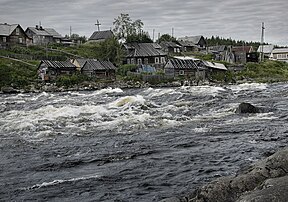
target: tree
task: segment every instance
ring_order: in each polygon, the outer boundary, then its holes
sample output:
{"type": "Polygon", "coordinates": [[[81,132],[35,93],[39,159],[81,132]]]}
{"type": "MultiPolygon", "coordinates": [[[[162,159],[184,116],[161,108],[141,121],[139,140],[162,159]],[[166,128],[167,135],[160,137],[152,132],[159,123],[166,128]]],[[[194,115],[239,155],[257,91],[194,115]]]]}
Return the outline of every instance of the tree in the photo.
{"type": "Polygon", "coordinates": [[[174,42],[176,42],[176,38],[175,38],[168,34],[165,34],[161,35],[161,36],[157,41],[157,43],[160,43],[164,41],[168,41],[169,43],[169,41],[174,42]]]}
{"type": "Polygon", "coordinates": [[[113,30],[113,31],[118,39],[123,39],[127,41],[125,42],[152,42],[152,41],[148,33],[143,31],[143,29],[144,23],[139,19],[138,19],[134,21],[133,22],[129,15],[130,14],[122,14],[121,12],[120,16],[119,16],[115,19],[114,20],[113,24],[115,27],[113,30]]]}
{"type": "Polygon", "coordinates": [[[97,47],[97,58],[101,60],[107,60],[118,66],[122,63],[123,53],[121,47],[121,46],[116,38],[111,38],[102,42],[101,41],[97,47]]]}

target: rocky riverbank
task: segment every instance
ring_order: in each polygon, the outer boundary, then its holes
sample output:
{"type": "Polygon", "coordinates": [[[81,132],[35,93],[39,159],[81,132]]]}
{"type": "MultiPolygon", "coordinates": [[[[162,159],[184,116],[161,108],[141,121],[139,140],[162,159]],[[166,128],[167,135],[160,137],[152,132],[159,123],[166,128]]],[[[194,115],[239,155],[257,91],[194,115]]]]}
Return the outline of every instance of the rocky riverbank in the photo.
{"type": "Polygon", "coordinates": [[[112,82],[84,82],[78,85],[75,85],[71,87],[59,86],[58,86],[54,83],[36,83],[30,84],[30,85],[20,89],[9,86],[10,87],[2,87],[0,93],[5,93],[9,94],[14,93],[29,93],[50,92],[54,92],[75,91],[87,91],[92,90],[90,91],[106,88],[119,88],[123,89],[132,88],[137,88],[158,87],[178,87],[184,84],[180,82],[163,83],[159,84],[155,84],[155,85],[143,82],[123,81],[114,81],[112,82]]]}
{"type": "Polygon", "coordinates": [[[160,202],[180,202],[184,201],[189,202],[277,202],[286,202],[288,198],[288,147],[282,150],[265,159],[258,162],[239,174],[235,176],[222,177],[200,188],[192,194],[186,197],[180,198],[175,197],[163,200],[160,202]]]}

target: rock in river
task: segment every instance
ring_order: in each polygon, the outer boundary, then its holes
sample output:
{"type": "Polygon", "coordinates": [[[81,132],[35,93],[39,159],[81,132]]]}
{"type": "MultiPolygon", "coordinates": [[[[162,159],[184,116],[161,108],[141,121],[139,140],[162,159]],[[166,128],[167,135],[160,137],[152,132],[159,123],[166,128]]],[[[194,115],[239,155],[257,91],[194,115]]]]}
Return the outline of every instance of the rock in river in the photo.
{"type": "Polygon", "coordinates": [[[261,111],[261,109],[249,103],[246,103],[244,102],[240,104],[236,110],[236,113],[260,113],[261,111]]]}

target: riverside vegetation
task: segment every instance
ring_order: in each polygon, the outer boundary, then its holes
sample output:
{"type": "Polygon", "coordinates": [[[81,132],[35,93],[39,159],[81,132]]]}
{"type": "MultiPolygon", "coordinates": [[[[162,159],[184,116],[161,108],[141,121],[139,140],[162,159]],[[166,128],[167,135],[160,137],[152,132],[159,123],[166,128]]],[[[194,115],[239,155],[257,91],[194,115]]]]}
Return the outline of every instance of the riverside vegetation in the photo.
{"type": "MultiPolygon", "coordinates": [[[[23,89],[28,91],[33,86],[40,86],[44,84],[39,79],[37,73],[37,68],[41,59],[53,59],[64,60],[76,55],[80,57],[89,58],[96,58],[102,60],[109,60],[117,66],[117,82],[141,82],[142,75],[138,76],[127,74],[131,71],[137,66],[133,65],[121,65],[121,62],[124,55],[119,44],[115,38],[101,43],[91,43],[80,45],[76,47],[66,47],[59,45],[51,45],[51,48],[47,48],[38,46],[25,47],[14,47],[9,50],[0,50],[0,55],[4,56],[21,58],[21,59],[29,64],[11,60],[6,58],[0,58],[0,88],[7,87],[12,87],[16,89],[23,89]]],[[[244,70],[239,72],[228,71],[225,73],[221,73],[213,76],[212,81],[219,82],[243,81],[266,82],[283,82],[288,81],[288,64],[283,62],[266,60],[268,61],[260,63],[249,63],[245,64],[244,70]]],[[[55,82],[55,86],[64,88],[65,89],[80,85],[88,86],[94,83],[113,83],[116,81],[96,81],[77,73],[77,74],[66,76],[60,76],[55,82]]],[[[212,59],[211,55],[192,54],[201,59],[210,60],[212,59]]],[[[151,83],[156,84],[171,82],[166,80],[157,81],[151,83]]],[[[175,79],[177,81],[185,79],[180,77],[175,79]]],[[[163,72],[159,72],[156,74],[164,74],[163,72]]]]}

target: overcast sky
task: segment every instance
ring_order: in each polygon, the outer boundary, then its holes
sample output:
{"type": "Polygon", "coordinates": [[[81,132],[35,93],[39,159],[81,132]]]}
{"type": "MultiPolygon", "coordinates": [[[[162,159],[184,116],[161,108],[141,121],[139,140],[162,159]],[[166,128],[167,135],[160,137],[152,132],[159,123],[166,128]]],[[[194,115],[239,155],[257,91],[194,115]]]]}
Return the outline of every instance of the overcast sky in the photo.
{"type": "Polygon", "coordinates": [[[215,36],[250,41],[261,41],[261,23],[265,22],[265,42],[281,45],[288,45],[288,19],[287,15],[288,7],[288,0],[177,0],[163,0],[159,1],[153,0],[49,0],[0,0],[0,23],[19,24],[25,29],[29,26],[34,26],[41,21],[42,26],[54,28],[62,35],[69,34],[70,25],[72,28],[72,32],[89,37],[98,28],[94,25],[98,19],[102,25],[99,29],[104,30],[113,28],[113,20],[122,13],[128,13],[133,20],[141,19],[144,24],[144,30],[149,32],[152,39],[154,28],[156,40],[159,33],[163,34],[167,33],[171,35],[173,27],[175,37],[202,35],[206,37],[215,36]]]}

